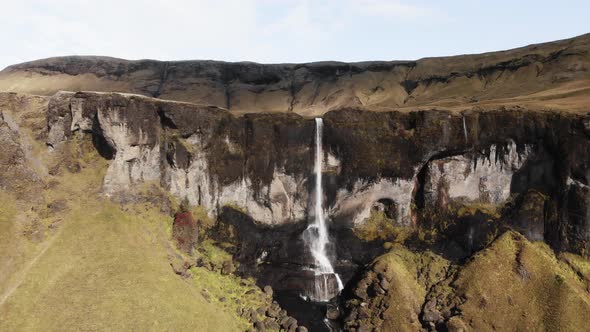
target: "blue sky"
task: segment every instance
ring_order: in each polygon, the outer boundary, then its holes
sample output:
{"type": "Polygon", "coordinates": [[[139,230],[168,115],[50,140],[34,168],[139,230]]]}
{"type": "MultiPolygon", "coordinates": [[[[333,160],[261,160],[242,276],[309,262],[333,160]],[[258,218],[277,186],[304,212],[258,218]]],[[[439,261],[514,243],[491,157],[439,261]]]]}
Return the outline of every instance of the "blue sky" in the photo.
{"type": "Polygon", "coordinates": [[[590,32],[590,1],[517,1],[450,0],[445,1],[373,0],[171,0],[31,0],[3,1],[0,14],[0,68],[13,64],[40,58],[64,55],[104,55],[132,59],[152,58],[164,60],[209,59],[232,61],[253,61],[266,63],[299,62],[330,60],[349,61],[418,59],[423,57],[475,53],[512,48],[540,42],[566,38],[590,32]]]}

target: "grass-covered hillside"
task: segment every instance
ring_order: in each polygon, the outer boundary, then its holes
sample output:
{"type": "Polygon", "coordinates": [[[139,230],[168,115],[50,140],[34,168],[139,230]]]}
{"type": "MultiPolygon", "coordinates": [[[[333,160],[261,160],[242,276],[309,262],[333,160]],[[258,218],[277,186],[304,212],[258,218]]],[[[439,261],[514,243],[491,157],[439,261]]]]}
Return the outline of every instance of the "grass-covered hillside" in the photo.
{"type": "MultiPolygon", "coordinates": [[[[42,140],[44,116],[40,107],[31,107],[31,100],[4,96],[0,103],[5,119],[11,119],[13,128],[3,127],[14,146],[13,154],[3,153],[4,169],[20,171],[0,175],[3,188],[0,192],[0,331],[78,331],[82,330],[203,331],[234,331],[250,329],[255,318],[242,314],[243,309],[270,306],[271,299],[249,280],[241,279],[233,274],[223,273],[214,267],[231,257],[211,241],[204,240],[191,257],[178,251],[171,237],[173,214],[179,204],[161,192],[156,185],[147,186],[129,202],[115,203],[100,194],[107,162],[99,156],[88,138],[79,137],[53,151],[47,150],[42,140]],[[184,265],[190,269],[181,276],[174,269],[184,265]],[[35,176],[20,178],[8,175],[29,173],[35,176]],[[195,261],[205,262],[198,268],[195,261]]],[[[43,104],[43,100],[34,99],[36,103],[43,104]]]]}
{"type": "Polygon", "coordinates": [[[490,246],[474,255],[462,264],[453,263],[432,252],[414,252],[400,245],[394,245],[389,252],[374,261],[352,291],[351,299],[347,302],[348,316],[345,320],[348,328],[364,328],[388,331],[415,331],[424,327],[442,331],[587,331],[587,319],[590,315],[590,295],[589,260],[569,253],[557,255],[545,244],[540,242],[530,242],[516,232],[509,231],[498,237],[490,246]]]}

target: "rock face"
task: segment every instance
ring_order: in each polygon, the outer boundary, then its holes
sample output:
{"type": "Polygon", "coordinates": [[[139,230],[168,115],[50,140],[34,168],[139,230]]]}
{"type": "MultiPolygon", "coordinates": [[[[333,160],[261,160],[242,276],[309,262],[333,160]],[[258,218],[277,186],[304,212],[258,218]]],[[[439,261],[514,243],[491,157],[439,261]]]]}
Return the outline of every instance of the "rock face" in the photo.
{"type": "MultiPolygon", "coordinates": [[[[324,145],[326,150],[325,189],[330,215],[338,227],[348,227],[362,224],[376,204],[385,204],[396,225],[406,226],[419,224],[421,211],[475,203],[500,207],[512,198],[534,189],[550,198],[551,203],[544,218],[545,239],[554,246],[587,251],[590,225],[587,208],[590,158],[588,115],[525,111],[518,109],[502,109],[495,111],[473,111],[456,114],[444,111],[390,112],[379,113],[356,110],[333,111],[325,115],[324,145]]],[[[242,209],[260,225],[279,225],[306,220],[312,182],[314,122],[294,114],[253,114],[237,117],[222,109],[119,94],[79,93],[59,93],[51,99],[48,114],[48,145],[55,146],[77,131],[90,133],[97,148],[111,162],[104,181],[104,193],[114,197],[127,193],[140,183],[156,181],[180,199],[187,198],[192,205],[203,205],[214,217],[224,205],[242,209]]]]}
{"type": "Polygon", "coordinates": [[[2,153],[0,153],[0,189],[13,192],[20,198],[24,198],[33,201],[39,200],[38,191],[42,186],[42,180],[33,167],[35,161],[31,157],[27,150],[29,148],[20,135],[20,130],[18,126],[9,115],[0,111],[0,144],[2,147],[2,153]]]}
{"type": "MultiPolygon", "coordinates": [[[[444,225],[446,219],[458,221],[440,232],[440,251],[454,259],[462,259],[485,246],[506,228],[516,229],[532,240],[544,240],[554,248],[587,254],[590,247],[588,208],[588,166],[590,162],[589,115],[572,113],[536,112],[515,108],[490,111],[474,110],[460,114],[438,110],[407,112],[372,112],[350,109],[329,112],[323,117],[325,158],[324,181],[331,239],[328,253],[345,283],[362,267],[383,252],[382,239],[367,242],[355,237],[353,230],[367,222],[372,210],[381,208],[397,228],[423,229],[433,222],[444,225]]],[[[238,273],[255,276],[261,286],[270,285],[277,293],[302,291],[309,288],[315,277],[301,268],[313,264],[300,236],[307,225],[307,208],[313,195],[314,120],[294,114],[249,114],[238,117],[223,109],[161,100],[131,95],[86,93],[62,93],[52,97],[47,115],[49,145],[55,147],[79,132],[92,135],[95,146],[110,163],[103,184],[103,192],[113,198],[128,197],[143,183],[156,182],[178,198],[206,208],[218,221],[212,237],[235,246],[232,253],[239,264],[238,273]]]]}
{"type": "Polygon", "coordinates": [[[465,202],[475,202],[498,205],[507,201],[511,193],[511,184],[515,173],[525,164],[530,153],[528,146],[524,146],[523,151],[518,151],[515,142],[510,142],[504,147],[505,151],[500,152],[498,145],[492,145],[487,153],[483,155],[478,154],[454,156],[435,160],[427,164],[426,169],[424,188],[424,198],[427,205],[431,208],[441,208],[445,209],[450,201],[461,200],[465,202]]]}
{"type": "Polygon", "coordinates": [[[47,144],[54,146],[67,139],[76,131],[91,132],[95,137],[95,144],[105,157],[112,160],[104,182],[104,192],[111,197],[127,191],[137,184],[152,181],[160,182],[179,198],[187,198],[191,204],[204,206],[214,214],[222,206],[230,204],[243,207],[260,222],[271,224],[303,219],[306,212],[307,199],[306,180],[300,175],[305,174],[307,166],[305,161],[310,158],[308,142],[313,130],[311,124],[296,116],[285,115],[277,119],[263,115],[236,119],[226,111],[217,108],[158,101],[136,96],[86,93],[68,94],[61,93],[52,98],[48,114],[49,135],[47,144]]]}

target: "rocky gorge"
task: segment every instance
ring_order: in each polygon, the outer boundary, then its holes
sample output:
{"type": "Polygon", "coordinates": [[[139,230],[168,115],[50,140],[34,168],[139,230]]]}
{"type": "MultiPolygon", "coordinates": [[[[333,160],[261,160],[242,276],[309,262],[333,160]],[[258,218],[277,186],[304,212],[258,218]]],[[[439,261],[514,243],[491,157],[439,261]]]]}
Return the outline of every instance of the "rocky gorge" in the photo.
{"type": "MultiPolygon", "coordinates": [[[[2,93],[0,137],[10,149],[2,151],[2,190],[15,192],[14,173],[39,191],[50,191],[51,167],[33,163],[35,150],[19,135],[46,147],[47,158],[70,159],[72,148],[93,151],[105,168],[95,194],[121,207],[146,201],[145,186],[159,187],[162,196],[147,199],[160,207],[174,201],[187,201],[184,213],[197,206],[200,210],[201,238],[216,242],[232,259],[231,273],[271,288],[277,313],[284,309],[312,330],[392,331],[396,330],[473,331],[509,328],[496,318],[516,308],[530,315],[528,319],[512,318],[513,326],[532,330],[582,326],[575,316],[590,313],[590,160],[590,111],[587,107],[590,56],[588,36],[493,54],[389,63],[270,65],[199,62],[164,63],[149,61],[131,62],[106,58],[58,58],[12,66],[0,73],[0,86],[13,92],[2,93]],[[325,251],[345,287],[331,302],[315,303],[303,299],[316,281],[310,269],[317,265],[302,235],[317,213],[317,179],[321,179],[323,208],[330,241],[325,251]],[[547,313],[516,295],[525,291],[552,310],[566,310],[560,299],[577,306],[571,315],[547,313]],[[322,118],[320,178],[316,176],[316,118],[322,118]],[[502,272],[495,277],[488,272],[496,267],[502,272]],[[38,125],[24,130],[31,118],[38,125]],[[24,93],[48,93],[37,98],[24,93]],[[501,284],[511,284],[513,288],[505,292],[501,284]],[[547,290],[559,294],[545,298],[547,290]]],[[[285,324],[279,319],[252,325],[259,330],[296,329],[284,314],[285,324]]],[[[176,274],[190,278],[192,264],[176,274]]],[[[21,192],[31,198],[30,189],[21,192]]]]}

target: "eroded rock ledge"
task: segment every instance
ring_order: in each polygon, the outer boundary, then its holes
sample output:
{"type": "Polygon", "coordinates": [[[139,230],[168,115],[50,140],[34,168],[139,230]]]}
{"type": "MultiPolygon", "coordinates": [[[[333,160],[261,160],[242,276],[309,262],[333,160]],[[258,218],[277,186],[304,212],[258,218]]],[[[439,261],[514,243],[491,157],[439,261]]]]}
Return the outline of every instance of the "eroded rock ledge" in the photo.
{"type": "MultiPolygon", "coordinates": [[[[425,222],[424,211],[447,208],[451,203],[501,205],[534,189],[548,197],[540,223],[530,235],[534,239],[544,239],[557,248],[587,252],[590,238],[590,171],[590,120],[587,115],[528,111],[516,108],[491,111],[470,110],[459,114],[437,110],[409,112],[369,112],[351,109],[328,112],[324,117],[325,174],[327,201],[334,227],[350,228],[363,224],[373,209],[385,209],[397,226],[418,225],[425,222]]],[[[103,186],[104,193],[113,197],[131,192],[136,186],[149,181],[158,182],[176,196],[207,208],[215,216],[224,205],[242,209],[260,225],[282,225],[306,220],[312,180],[314,121],[295,114],[248,114],[238,117],[224,109],[115,93],[63,92],[51,97],[47,114],[48,146],[55,147],[79,132],[91,134],[96,147],[111,162],[103,186]]]]}

